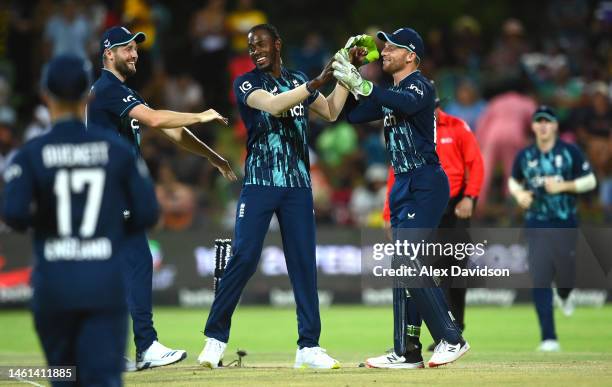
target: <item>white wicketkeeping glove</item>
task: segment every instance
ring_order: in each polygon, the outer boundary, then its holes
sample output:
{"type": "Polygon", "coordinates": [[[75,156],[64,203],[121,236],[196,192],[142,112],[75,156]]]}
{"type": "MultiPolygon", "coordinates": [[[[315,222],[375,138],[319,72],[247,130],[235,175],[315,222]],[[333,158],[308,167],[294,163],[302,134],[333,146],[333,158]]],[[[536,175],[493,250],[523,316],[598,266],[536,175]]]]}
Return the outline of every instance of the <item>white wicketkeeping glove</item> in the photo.
{"type": "Polygon", "coordinates": [[[372,82],[363,79],[357,69],[348,61],[348,53],[344,54],[343,50],[340,50],[334,57],[334,61],[331,66],[334,70],[333,74],[336,79],[352,93],[357,99],[359,95],[369,96],[373,90],[373,86],[372,82]]]}

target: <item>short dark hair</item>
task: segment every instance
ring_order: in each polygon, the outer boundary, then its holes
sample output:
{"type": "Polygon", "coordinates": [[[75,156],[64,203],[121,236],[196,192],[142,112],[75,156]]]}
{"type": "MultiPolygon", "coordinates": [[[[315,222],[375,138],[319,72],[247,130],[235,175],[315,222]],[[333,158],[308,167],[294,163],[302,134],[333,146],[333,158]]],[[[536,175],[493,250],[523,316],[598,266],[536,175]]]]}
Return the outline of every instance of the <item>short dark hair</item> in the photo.
{"type": "Polygon", "coordinates": [[[263,30],[267,31],[274,41],[277,40],[281,40],[280,35],[277,29],[274,25],[266,23],[264,24],[259,24],[252,27],[248,32],[248,34],[249,34],[257,30],[263,30]]]}

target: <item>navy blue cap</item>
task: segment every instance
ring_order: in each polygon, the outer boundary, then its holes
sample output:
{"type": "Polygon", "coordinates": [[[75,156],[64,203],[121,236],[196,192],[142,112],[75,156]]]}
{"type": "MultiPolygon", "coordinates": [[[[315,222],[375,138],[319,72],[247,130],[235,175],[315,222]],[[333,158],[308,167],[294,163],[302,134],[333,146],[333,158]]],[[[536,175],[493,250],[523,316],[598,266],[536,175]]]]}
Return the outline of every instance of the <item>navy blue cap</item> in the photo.
{"type": "Polygon", "coordinates": [[[67,101],[78,101],[87,95],[92,81],[92,67],[90,62],[80,57],[73,55],[66,54],[60,55],[54,58],[45,66],[41,80],[41,84],[43,91],[60,100],[67,101]]]}
{"type": "Polygon", "coordinates": [[[538,108],[534,113],[532,117],[532,122],[538,121],[540,119],[545,119],[548,121],[553,122],[557,122],[558,120],[556,114],[552,108],[546,105],[542,105],[538,107],[538,108]]]}
{"type": "Polygon", "coordinates": [[[381,31],[377,32],[377,36],[380,40],[389,42],[395,45],[409,50],[415,53],[421,61],[424,57],[424,44],[422,38],[414,29],[408,28],[401,28],[390,34],[381,31]]]}
{"type": "Polygon", "coordinates": [[[103,54],[104,50],[113,48],[113,47],[125,45],[129,43],[134,39],[137,43],[141,43],[146,40],[146,36],[143,32],[139,32],[132,34],[127,28],[120,26],[116,26],[110,28],[103,33],[100,43],[100,52],[103,54]]]}

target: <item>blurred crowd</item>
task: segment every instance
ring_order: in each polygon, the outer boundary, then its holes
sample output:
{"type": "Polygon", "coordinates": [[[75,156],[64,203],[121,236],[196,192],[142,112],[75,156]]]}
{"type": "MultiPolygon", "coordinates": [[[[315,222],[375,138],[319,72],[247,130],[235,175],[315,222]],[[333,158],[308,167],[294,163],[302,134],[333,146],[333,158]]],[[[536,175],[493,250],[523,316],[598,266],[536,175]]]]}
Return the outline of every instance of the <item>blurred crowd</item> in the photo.
{"type": "MultiPolygon", "coordinates": [[[[449,28],[420,31],[425,41],[426,57],[421,66],[423,73],[435,81],[443,110],[465,120],[478,138],[485,163],[485,179],[477,210],[476,223],[507,226],[517,223],[520,219],[506,192],[506,182],[515,154],[531,141],[530,118],[537,105],[545,102],[558,110],[561,137],[580,146],[587,155],[598,178],[598,190],[580,200],[583,220],[598,224],[612,222],[612,30],[612,2],[552,0],[547,2],[546,32],[533,33],[520,19],[500,20],[493,40],[485,36],[479,20],[467,14],[457,17],[449,28]]],[[[282,36],[291,23],[287,20],[273,20],[253,0],[173,2],[149,0],[40,0],[0,2],[0,172],[20,145],[50,129],[49,114],[38,98],[38,81],[42,67],[49,58],[67,51],[90,59],[99,73],[101,65],[98,39],[106,28],[119,24],[147,34],[147,40],[139,46],[138,74],[127,82],[153,107],[182,111],[199,111],[212,107],[230,118],[230,128],[213,125],[194,126],[192,131],[230,160],[235,170],[242,172],[247,132],[237,112],[230,85],[237,76],[253,68],[246,48],[246,30],[265,21],[278,25],[282,36]]],[[[387,161],[380,123],[353,125],[341,120],[331,124],[312,116],[310,137],[313,189],[318,224],[382,226],[381,212],[385,197],[387,161]]],[[[184,152],[164,138],[145,130],[141,150],[156,182],[158,198],[164,212],[160,227],[176,230],[211,224],[232,227],[240,182],[230,185],[204,160],[184,152]]],[[[286,66],[304,71],[309,77],[315,77],[348,36],[328,37],[312,29],[296,41],[284,41],[282,57],[286,66]]],[[[384,86],[391,81],[382,71],[378,62],[360,68],[366,77],[384,86]]],[[[379,26],[370,26],[360,31],[374,35],[379,26]]]]}

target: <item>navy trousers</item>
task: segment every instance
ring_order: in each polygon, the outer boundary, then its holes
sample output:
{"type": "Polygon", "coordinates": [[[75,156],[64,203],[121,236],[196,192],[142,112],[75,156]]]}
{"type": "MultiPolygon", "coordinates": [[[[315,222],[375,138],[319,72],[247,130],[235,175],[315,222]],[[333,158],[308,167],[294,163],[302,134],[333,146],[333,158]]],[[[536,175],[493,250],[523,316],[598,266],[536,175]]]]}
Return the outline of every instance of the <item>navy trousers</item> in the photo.
{"type": "Polygon", "coordinates": [[[113,387],[122,385],[121,375],[124,367],[124,358],[127,336],[127,311],[123,308],[118,309],[37,309],[33,311],[36,330],[44,351],[49,366],[76,366],[77,382],[52,382],[53,386],[82,386],[113,387]]]}
{"type": "MultiPolygon", "coordinates": [[[[428,241],[433,236],[433,232],[438,226],[447,206],[449,198],[449,183],[446,175],[439,165],[426,165],[411,172],[397,175],[390,194],[391,223],[395,240],[409,240],[413,242],[428,241]]],[[[409,283],[394,288],[394,349],[397,354],[402,355],[407,352],[407,337],[412,327],[420,327],[422,317],[435,340],[444,339],[451,343],[459,343],[462,339],[461,334],[450,312],[442,289],[436,286],[432,278],[421,278],[413,284],[409,283]]],[[[423,256],[411,260],[405,262],[419,271],[423,263],[423,256]]]]}
{"type": "Polygon", "coordinates": [[[289,188],[246,185],[242,190],[238,204],[232,251],[233,255],[220,282],[217,295],[213,303],[204,331],[205,335],[227,343],[229,339],[231,319],[246,283],[255,272],[260,258],[264,240],[273,214],[277,216],[279,222],[288,272],[292,285],[297,309],[298,331],[299,337],[297,343],[300,347],[314,347],[318,345],[321,328],[317,287],[317,279],[315,235],[315,222],[311,188],[289,188]]]}
{"type": "Polygon", "coordinates": [[[557,224],[548,224],[544,222],[537,224],[533,222],[528,225],[527,231],[529,272],[533,282],[532,294],[539,323],[542,340],[557,340],[554,320],[552,284],[554,280],[560,294],[564,293],[566,299],[575,283],[576,261],[576,246],[578,234],[574,223],[568,223],[567,228],[561,227],[557,224]]]}
{"type": "Polygon", "coordinates": [[[144,352],[157,338],[157,333],[154,329],[152,315],[152,276],[153,268],[152,257],[149,246],[147,237],[144,232],[129,234],[121,250],[122,260],[122,272],[124,276],[126,287],[128,307],[132,320],[135,346],[138,352],[144,352]]]}

